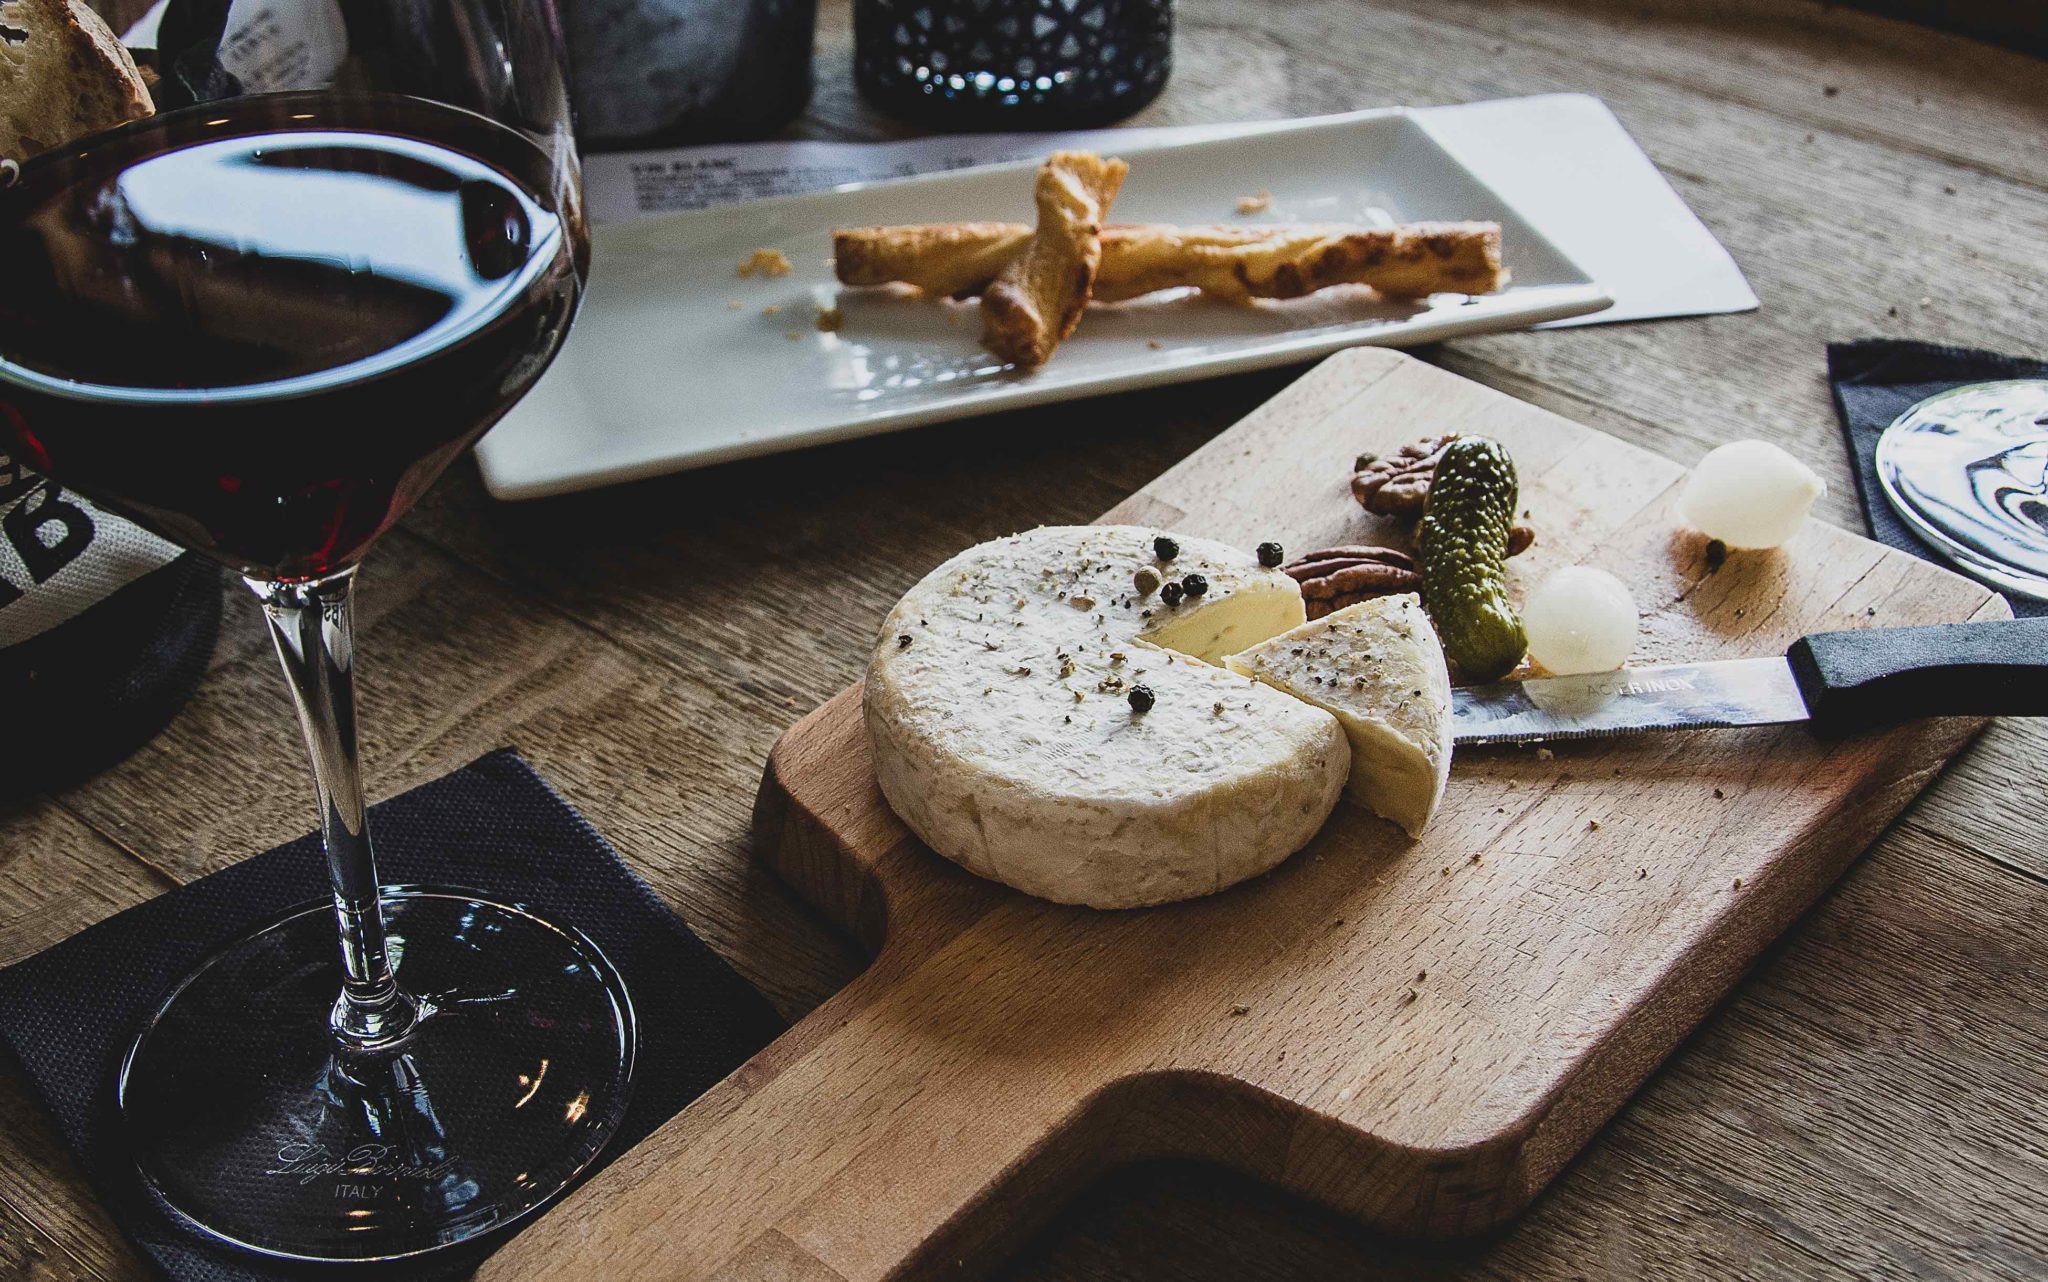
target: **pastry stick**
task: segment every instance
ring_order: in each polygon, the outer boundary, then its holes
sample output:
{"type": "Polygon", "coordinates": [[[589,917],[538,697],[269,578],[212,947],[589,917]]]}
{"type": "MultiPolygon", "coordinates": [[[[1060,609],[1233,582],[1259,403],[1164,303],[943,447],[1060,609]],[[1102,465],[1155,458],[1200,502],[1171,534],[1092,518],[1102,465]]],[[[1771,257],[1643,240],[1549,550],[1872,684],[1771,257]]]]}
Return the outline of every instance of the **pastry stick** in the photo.
{"type": "Polygon", "coordinates": [[[850,286],[873,286],[904,282],[934,296],[967,297],[980,294],[1032,239],[1032,228],[1022,223],[974,222],[834,230],[834,263],[838,280],[850,286]]]}
{"type": "MultiPolygon", "coordinates": [[[[1389,297],[1410,298],[1437,292],[1487,293],[1506,285],[1497,223],[1410,223],[1391,228],[1308,225],[1181,227],[1161,225],[1110,225],[1102,232],[1102,260],[1092,294],[1099,301],[1119,301],[1162,289],[1194,286],[1229,300],[1297,297],[1339,284],[1366,285],[1389,297]]],[[[840,282],[857,287],[904,282],[935,294],[963,297],[980,292],[1031,237],[1026,226],[1010,223],[958,223],[837,230],[834,254],[840,282]]]]}
{"type": "Polygon", "coordinates": [[[1126,163],[1085,152],[1054,152],[1038,170],[1036,185],[1037,225],[1023,249],[1005,265],[983,292],[983,344],[997,356],[1028,369],[1043,364],[1076,326],[1092,291],[1102,257],[1101,224],[1127,173],[1126,163]]]}
{"type": "Polygon", "coordinates": [[[1436,292],[1487,293],[1504,285],[1498,225],[1489,223],[1420,223],[1381,228],[1334,225],[1181,227],[1158,225],[1124,226],[1104,232],[1104,261],[1094,296],[1104,301],[1118,301],[1169,288],[1194,286],[1213,296],[1241,302],[1256,298],[1293,299],[1337,285],[1368,285],[1387,298],[1417,298],[1436,292]]]}

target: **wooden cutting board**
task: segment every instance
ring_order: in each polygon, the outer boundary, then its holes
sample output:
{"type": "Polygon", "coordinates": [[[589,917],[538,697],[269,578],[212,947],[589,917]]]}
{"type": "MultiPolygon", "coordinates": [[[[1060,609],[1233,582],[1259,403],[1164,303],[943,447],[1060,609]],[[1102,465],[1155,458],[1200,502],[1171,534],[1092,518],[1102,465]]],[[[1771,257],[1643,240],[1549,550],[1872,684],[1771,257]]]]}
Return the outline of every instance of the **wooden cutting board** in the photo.
{"type": "MultiPolygon", "coordinates": [[[[1087,1177],[1115,1163],[1173,1154],[1237,1166],[1387,1230],[1437,1238],[1482,1232],[1522,1209],[1771,941],[1825,889],[1979,726],[1974,719],[1927,722],[1828,744],[1795,727],[1460,752],[1443,809],[1419,842],[1346,803],[1308,849],[1266,877],[1202,901],[1118,914],[1055,906],[979,881],[924,849],[891,814],[874,784],[854,687],[797,723],[773,749],[756,810],[761,857],[877,954],[871,970],[491,1259],[484,1279],[788,1279],[845,1282],[983,1271],[1087,1177]]],[[[1707,565],[1704,542],[1671,516],[1680,465],[1394,352],[1357,349],[1329,361],[1104,517],[1250,544],[1276,537],[1295,551],[1377,535],[1345,490],[1350,459],[1438,431],[1485,432],[1512,448],[1537,546],[1512,564],[1520,585],[1568,563],[1596,563],[1627,581],[1646,617],[1637,662],[1778,653],[1805,631],[2003,617],[2004,602],[1969,580],[1816,521],[1788,548],[1707,565]]]]}

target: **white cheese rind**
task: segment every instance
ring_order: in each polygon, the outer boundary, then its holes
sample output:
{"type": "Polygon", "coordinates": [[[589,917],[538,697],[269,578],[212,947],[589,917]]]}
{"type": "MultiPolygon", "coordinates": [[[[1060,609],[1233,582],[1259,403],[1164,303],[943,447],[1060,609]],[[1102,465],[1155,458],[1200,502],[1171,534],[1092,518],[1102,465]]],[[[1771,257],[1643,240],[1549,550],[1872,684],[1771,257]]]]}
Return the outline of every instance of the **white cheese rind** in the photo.
{"type": "Polygon", "coordinates": [[[1447,784],[1452,752],[1451,688],[1438,636],[1416,594],[1371,599],[1332,613],[1227,659],[1229,668],[1333,713],[1343,726],[1353,752],[1348,793],[1361,804],[1419,836],[1440,802],[1447,784]]]}
{"type": "Polygon", "coordinates": [[[940,566],[907,593],[885,622],[868,674],[863,706],[878,780],[893,809],[927,845],[971,871],[1048,900],[1109,908],[1149,905],[1213,892],[1269,869],[1309,841],[1333,808],[1348,775],[1350,748],[1334,717],[1236,674],[1156,643],[1161,636],[1212,655],[1302,621],[1301,597],[1293,581],[1227,545],[1181,536],[1177,560],[1160,564],[1152,548],[1156,529],[1111,526],[1042,528],[972,548],[940,566]],[[1208,592],[1175,608],[1137,593],[1132,578],[1145,565],[1175,580],[1194,572],[1208,579],[1208,592]],[[1137,713],[1127,698],[1134,683],[1153,691],[1153,708],[1137,713]]]}

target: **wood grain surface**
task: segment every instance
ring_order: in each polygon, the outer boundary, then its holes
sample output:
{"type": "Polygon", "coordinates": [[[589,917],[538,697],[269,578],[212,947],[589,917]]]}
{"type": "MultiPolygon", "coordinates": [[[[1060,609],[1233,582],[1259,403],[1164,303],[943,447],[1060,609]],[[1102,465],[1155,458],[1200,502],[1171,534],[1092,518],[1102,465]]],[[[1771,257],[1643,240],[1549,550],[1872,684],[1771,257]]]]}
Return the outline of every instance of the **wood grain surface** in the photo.
{"type": "MultiPolygon", "coordinates": [[[[1405,1247],[1210,1165],[1170,1162],[1106,1171],[1004,1266],[1008,1279],[2039,1277],[2048,1262],[2048,870],[2037,798],[2048,769],[2048,725],[2005,720],[1990,727],[1759,966],[1509,1231],[1472,1247],[1405,1247]]],[[[542,504],[497,506],[462,466],[370,558],[363,591],[363,733],[373,791],[394,794],[503,743],[523,750],[705,936],[794,1018],[824,1002],[858,973],[860,953],[749,855],[751,794],[775,736],[859,674],[844,637],[866,634],[922,569],[965,544],[1042,520],[1091,520],[1273,394],[1296,373],[1284,371],[1001,416],[542,504]]],[[[2040,59],[1809,0],[1179,0],[1174,80],[1134,125],[1246,119],[1567,90],[1599,93],[1741,263],[1764,302],[1756,314],[1489,337],[1428,350],[1427,359],[1684,463],[1733,435],[1765,436],[1809,459],[1831,483],[1824,518],[1861,528],[1822,373],[1824,340],[1882,333],[2037,354],[2047,351],[2048,119],[2040,59]]],[[[144,897],[304,832],[312,814],[281,688],[252,608],[235,599],[211,679],[169,732],[121,767],[64,795],[0,814],[0,962],[15,959],[144,897]]],[[[16,1077],[0,1070],[0,1277],[144,1277],[16,1077]]],[[[822,2],[817,93],[797,137],[898,136],[852,92],[848,0],[822,2]]]]}
{"type": "MultiPolygon", "coordinates": [[[[855,686],[797,724],[772,749],[756,812],[761,855],[828,916],[880,951],[874,971],[797,1027],[725,1092],[686,1112],[489,1261],[481,1279],[826,1277],[854,1281],[958,1275],[1033,1224],[1084,1175],[1142,1156],[1198,1157],[1244,1170],[1403,1237],[1450,1239],[1493,1229],[1524,1206],[1752,960],[1843,869],[1982,722],[1932,721],[1834,742],[1788,728],[1460,752],[1443,808],[1420,841],[1347,803],[1307,848],[1275,873],[1209,899],[1136,913],[1063,908],[977,882],[919,845],[879,796],[855,686]]],[[[1806,632],[2008,616],[2005,603],[1979,584],[1817,521],[1783,551],[1732,554],[1716,568],[1673,512],[1683,467],[1395,351],[1356,350],[1335,356],[1102,517],[1246,544],[1277,538],[1295,549],[1401,538],[1350,498],[1349,458],[1390,453],[1422,432],[1486,432],[1516,457],[1523,516],[1540,530],[1536,546],[1510,565],[1511,593],[1563,565],[1595,564],[1624,578],[1645,615],[1638,658],[1676,661],[1777,653],[1806,632]]]]}

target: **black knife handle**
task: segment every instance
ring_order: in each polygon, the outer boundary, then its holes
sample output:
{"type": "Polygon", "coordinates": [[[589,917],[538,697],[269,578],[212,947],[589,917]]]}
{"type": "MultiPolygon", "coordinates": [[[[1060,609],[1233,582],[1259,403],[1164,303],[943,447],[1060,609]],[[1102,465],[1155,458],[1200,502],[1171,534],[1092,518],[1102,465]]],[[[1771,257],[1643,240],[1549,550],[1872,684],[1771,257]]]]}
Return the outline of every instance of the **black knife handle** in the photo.
{"type": "Polygon", "coordinates": [[[1812,634],[1799,640],[1786,652],[1788,661],[1817,730],[1839,732],[1922,717],[1961,715],[2048,716],[2048,617],[1918,627],[1869,629],[1812,634]]]}

